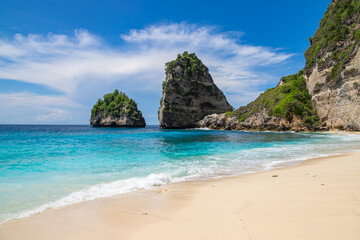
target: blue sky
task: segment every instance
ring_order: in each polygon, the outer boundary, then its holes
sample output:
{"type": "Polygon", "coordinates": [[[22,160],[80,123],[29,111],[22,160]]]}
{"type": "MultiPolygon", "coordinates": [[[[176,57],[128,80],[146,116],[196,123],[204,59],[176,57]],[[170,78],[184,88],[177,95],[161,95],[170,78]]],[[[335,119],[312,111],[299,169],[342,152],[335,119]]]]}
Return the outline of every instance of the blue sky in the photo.
{"type": "Polygon", "coordinates": [[[280,77],[295,73],[304,66],[303,54],[309,44],[307,39],[314,34],[330,0],[274,1],[263,0],[253,1],[137,1],[53,0],[33,1],[1,0],[0,8],[0,123],[47,124],[88,124],[90,111],[97,98],[117,88],[136,100],[148,124],[158,124],[157,112],[161,95],[161,84],[165,77],[163,64],[175,58],[177,53],[185,51],[195,52],[209,68],[215,82],[225,93],[230,103],[236,108],[249,102],[265,89],[276,85],[280,77]]]}

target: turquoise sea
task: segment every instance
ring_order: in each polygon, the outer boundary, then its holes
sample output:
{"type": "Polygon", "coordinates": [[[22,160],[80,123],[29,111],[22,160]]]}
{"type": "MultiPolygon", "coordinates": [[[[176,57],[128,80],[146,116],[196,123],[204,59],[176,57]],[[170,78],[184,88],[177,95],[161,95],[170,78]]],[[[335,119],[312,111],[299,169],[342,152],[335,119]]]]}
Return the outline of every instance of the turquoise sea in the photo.
{"type": "Polygon", "coordinates": [[[153,187],[173,182],[214,178],[230,176],[265,170],[286,165],[293,165],[304,159],[360,150],[360,135],[320,133],[265,132],[217,131],[203,129],[181,130],[163,130],[156,126],[149,126],[145,128],[94,128],[90,126],[70,126],[0,125],[0,223],[15,218],[23,217],[52,208],[56,208],[80,202],[153,187]]]}

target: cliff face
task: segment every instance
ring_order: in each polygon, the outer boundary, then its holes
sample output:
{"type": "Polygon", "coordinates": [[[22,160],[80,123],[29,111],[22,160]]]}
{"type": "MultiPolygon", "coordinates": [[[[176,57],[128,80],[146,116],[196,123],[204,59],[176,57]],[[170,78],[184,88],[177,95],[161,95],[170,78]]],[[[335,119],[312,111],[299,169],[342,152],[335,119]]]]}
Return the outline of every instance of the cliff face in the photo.
{"type": "Polygon", "coordinates": [[[215,113],[222,113],[233,110],[232,108],[221,90],[217,87],[208,71],[208,69],[194,53],[189,54],[185,51],[182,55],[178,55],[177,59],[166,64],[166,78],[163,84],[163,95],[160,103],[160,107],[158,115],[160,126],[162,128],[190,128],[197,127],[199,121],[207,115],[215,113]]]}
{"type": "Polygon", "coordinates": [[[307,86],[310,94],[312,94],[312,102],[317,111],[320,118],[324,125],[331,129],[360,130],[360,50],[359,46],[360,42],[360,0],[333,0],[323,18],[318,29],[310,40],[311,45],[305,53],[306,60],[305,73],[307,80],[307,86]]]}
{"type": "Polygon", "coordinates": [[[306,63],[304,69],[297,74],[282,78],[277,87],[268,90],[263,93],[254,101],[245,106],[227,114],[206,116],[199,124],[200,127],[207,127],[215,129],[238,129],[261,130],[327,130],[331,129],[360,130],[360,10],[360,0],[333,0],[329,6],[313,38],[309,38],[310,46],[305,53],[306,63]]]}
{"type": "Polygon", "coordinates": [[[137,105],[134,100],[130,99],[125,93],[121,93],[116,89],[113,93],[105,94],[103,99],[99,99],[92,109],[91,114],[90,124],[95,127],[145,127],[146,124],[141,112],[137,109],[137,105]]]}

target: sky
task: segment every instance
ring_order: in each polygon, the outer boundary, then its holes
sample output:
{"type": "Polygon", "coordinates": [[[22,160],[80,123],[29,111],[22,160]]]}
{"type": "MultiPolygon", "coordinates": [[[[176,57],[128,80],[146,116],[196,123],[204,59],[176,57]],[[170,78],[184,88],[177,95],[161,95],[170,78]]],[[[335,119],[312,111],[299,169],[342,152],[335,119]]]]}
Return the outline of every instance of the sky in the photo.
{"type": "Polygon", "coordinates": [[[245,105],[254,99],[267,88],[276,86],[281,77],[295,73],[303,68],[305,60],[303,54],[309,45],[308,38],[314,34],[330,0],[272,1],[264,0],[250,1],[246,0],[228,1],[191,1],[101,0],[0,0],[0,124],[89,124],[90,112],[97,99],[110,92],[119,89],[135,100],[149,125],[158,125],[157,113],[162,93],[161,85],[165,78],[165,63],[176,58],[177,54],[186,51],[195,53],[209,69],[215,83],[223,91],[231,105],[235,108],[245,105]]]}

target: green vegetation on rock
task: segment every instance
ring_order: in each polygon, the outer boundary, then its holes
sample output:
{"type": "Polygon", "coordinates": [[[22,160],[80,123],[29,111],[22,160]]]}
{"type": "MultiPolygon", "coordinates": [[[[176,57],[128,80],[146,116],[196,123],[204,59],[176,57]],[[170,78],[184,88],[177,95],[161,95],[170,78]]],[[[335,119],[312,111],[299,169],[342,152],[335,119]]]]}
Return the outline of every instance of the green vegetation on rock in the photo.
{"type": "Polygon", "coordinates": [[[318,29],[312,38],[309,38],[310,46],[305,52],[306,64],[304,69],[307,76],[309,76],[317,63],[319,69],[331,68],[327,76],[327,81],[331,83],[335,86],[337,82],[342,78],[341,74],[345,67],[345,65],[349,60],[354,52],[360,41],[360,0],[334,0],[329,6],[321,21],[318,29]]]}
{"type": "Polygon", "coordinates": [[[359,71],[355,68],[351,68],[349,69],[344,71],[344,76],[347,76],[345,77],[356,75],[358,72],[359,71]]]}
{"type": "Polygon", "coordinates": [[[137,109],[137,105],[135,101],[127,96],[126,94],[121,92],[117,89],[113,93],[109,93],[104,95],[103,99],[98,99],[96,103],[93,107],[91,111],[91,118],[95,117],[99,113],[103,113],[102,117],[110,116],[115,117],[119,117],[124,114],[126,114],[132,119],[137,121],[141,119],[142,115],[141,111],[137,109]]]}
{"type": "Polygon", "coordinates": [[[311,103],[311,95],[307,92],[305,79],[303,75],[303,71],[300,71],[299,73],[285,77],[280,80],[282,84],[274,88],[268,89],[255,100],[247,105],[239,108],[232,112],[227,112],[225,116],[236,116],[240,123],[252,115],[264,111],[270,116],[285,118],[290,121],[295,116],[301,117],[303,126],[310,128],[314,128],[320,125],[320,121],[318,116],[311,103]]]}
{"type": "Polygon", "coordinates": [[[205,71],[208,71],[207,67],[203,64],[201,60],[197,57],[195,53],[193,53],[189,54],[186,50],[182,55],[178,54],[176,59],[165,64],[165,70],[166,72],[170,71],[174,73],[176,66],[180,66],[183,70],[183,74],[186,78],[187,76],[192,77],[196,76],[201,77],[204,75],[205,71]]]}

